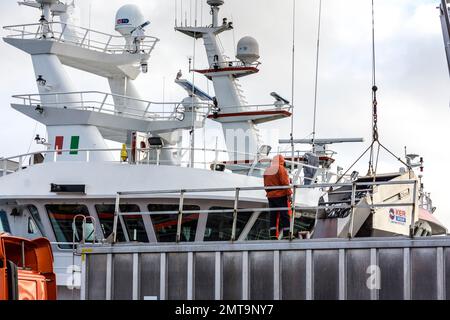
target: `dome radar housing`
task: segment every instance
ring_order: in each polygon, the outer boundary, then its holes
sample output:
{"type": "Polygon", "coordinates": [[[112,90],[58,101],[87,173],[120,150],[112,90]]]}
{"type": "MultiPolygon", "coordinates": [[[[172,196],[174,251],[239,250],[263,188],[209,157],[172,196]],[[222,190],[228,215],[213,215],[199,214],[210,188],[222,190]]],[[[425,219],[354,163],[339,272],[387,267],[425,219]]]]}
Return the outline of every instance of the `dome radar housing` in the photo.
{"type": "Polygon", "coordinates": [[[251,64],[255,62],[260,58],[259,51],[259,44],[254,38],[247,36],[238,41],[236,58],[243,62],[245,64],[251,64]]]}
{"type": "Polygon", "coordinates": [[[208,0],[207,3],[208,5],[213,6],[220,6],[224,4],[224,0],[208,0]]]}
{"type": "Polygon", "coordinates": [[[141,10],[138,6],[131,4],[122,6],[117,12],[116,15],[115,26],[115,30],[125,37],[129,36],[137,29],[145,24],[148,24],[148,22],[145,18],[141,10]]]}

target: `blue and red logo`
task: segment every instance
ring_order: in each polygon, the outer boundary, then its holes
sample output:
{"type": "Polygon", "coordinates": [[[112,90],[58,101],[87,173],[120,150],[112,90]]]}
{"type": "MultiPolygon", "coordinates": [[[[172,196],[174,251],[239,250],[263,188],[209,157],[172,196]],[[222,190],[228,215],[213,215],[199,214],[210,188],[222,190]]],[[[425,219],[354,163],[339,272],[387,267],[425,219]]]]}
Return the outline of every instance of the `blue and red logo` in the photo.
{"type": "Polygon", "coordinates": [[[404,225],[405,224],[407,219],[406,220],[407,214],[405,210],[391,208],[389,211],[389,217],[391,221],[391,223],[400,224],[404,225]]]}
{"type": "Polygon", "coordinates": [[[118,25],[127,24],[129,24],[130,20],[129,22],[129,19],[118,19],[117,22],[118,25]]]}

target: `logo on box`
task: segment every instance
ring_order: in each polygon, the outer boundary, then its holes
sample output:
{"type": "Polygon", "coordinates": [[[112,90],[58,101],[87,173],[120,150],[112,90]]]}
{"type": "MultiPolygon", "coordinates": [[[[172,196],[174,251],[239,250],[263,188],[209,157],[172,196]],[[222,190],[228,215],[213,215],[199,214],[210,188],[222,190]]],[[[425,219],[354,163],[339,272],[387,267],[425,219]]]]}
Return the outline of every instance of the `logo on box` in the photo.
{"type": "Polygon", "coordinates": [[[391,222],[391,223],[404,225],[405,223],[406,225],[406,218],[407,214],[405,210],[391,208],[389,211],[389,218],[391,222]]]}

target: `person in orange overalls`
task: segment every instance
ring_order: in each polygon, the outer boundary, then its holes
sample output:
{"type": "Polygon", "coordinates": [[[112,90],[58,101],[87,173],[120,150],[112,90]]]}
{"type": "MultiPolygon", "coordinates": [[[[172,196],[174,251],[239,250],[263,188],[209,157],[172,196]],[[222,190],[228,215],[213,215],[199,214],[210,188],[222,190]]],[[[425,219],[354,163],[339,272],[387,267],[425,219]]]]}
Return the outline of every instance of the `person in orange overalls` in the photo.
{"type": "MultiPolygon", "coordinates": [[[[290,184],[288,173],[285,167],[285,160],[282,155],[278,155],[273,158],[270,166],[264,171],[264,183],[265,187],[289,186],[290,184]]],[[[279,232],[282,232],[283,238],[287,238],[289,234],[290,225],[289,210],[282,209],[284,210],[270,211],[270,239],[278,239],[279,232]]],[[[269,204],[269,208],[273,209],[280,208],[290,208],[290,198],[292,194],[292,190],[289,188],[285,189],[266,190],[268,200],[269,204]]]]}

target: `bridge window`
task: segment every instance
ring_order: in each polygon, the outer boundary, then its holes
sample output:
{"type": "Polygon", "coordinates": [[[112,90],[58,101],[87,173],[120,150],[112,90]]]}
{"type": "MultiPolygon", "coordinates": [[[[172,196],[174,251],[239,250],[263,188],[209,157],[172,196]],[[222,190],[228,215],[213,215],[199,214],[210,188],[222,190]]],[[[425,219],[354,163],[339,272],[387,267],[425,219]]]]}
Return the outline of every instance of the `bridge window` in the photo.
{"type": "MultiPolygon", "coordinates": [[[[233,213],[219,213],[209,213],[206,227],[205,232],[204,241],[227,241],[231,240],[233,220],[233,213]]],[[[236,228],[236,239],[238,238],[249,220],[253,213],[252,211],[244,212],[242,211],[238,213],[236,228]]],[[[208,210],[233,210],[233,208],[219,207],[212,207],[208,210]]]]}
{"type": "MultiPolygon", "coordinates": [[[[39,231],[41,235],[45,235],[44,231],[44,227],[41,220],[38,209],[33,205],[29,205],[28,207],[27,205],[28,210],[33,221],[31,222],[29,222],[29,226],[34,224],[37,228],[39,231]]],[[[36,232],[35,232],[33,233],[38,233],[36,232]]]]}
{"type": "Polygon", "coordinates": [[[270,226],[269,212],[264,212],[259,215],[259,216],[257,220],[253,226],[247,237],[247,240],[269,240],[270,238],[269,230],[270,226]]]}
{"type": "MultiPolygon", "coordinates": [[[[177,214],[159,214],[155,215],[151,215],[151,217],[158,242],[175,242],[176,238],[178,218],[177,214]]],[[[186,242],[191,242],[195,241],[195,238],[199,215],[197,212],[193,214],[183,214],[181,229],[181,241],[186,242]]],[[[166,211],[171,212],[179,210],[179,205],[175,204],[150,204],[147,209],[151,212],[162,212],[166,211]]],[[[199,211],[201,207],[194,205],[185,205],[183,208],[184,211],[199,211]]]]}
{"type": "MultiPolygon", "coordinates": [[[[246,240],[270,240],[270,232],[269,234],[270,225],[269,212],[262,212],[259,216],[248,235],[246,240]]],[[[298,235],[299,232],[304,231],[309,231],[313,229],[314,223],[314,219],[304,218],[296,218],[294,225],[294,235],[298,235]]]]}
{"type": "Polygon", "coordinates": [[[2,210],[0,210],[0,232],[11,233],[9,223],[8,221],[6,212],[2,210]]]}
{"type": "MultiPolygon", "coordinates": [[[[59,242],[58,246],[63,249],[71,249],[74,235],[73,232],[72,225],[74,217],[78,215],[89,216],[88,208],[84,205],[45,205],[52,227],[54,231],[57,242],[59,242]]],[[[81,218],[76,221],[75,243],[81,241],[83,232],[82,222],[81,218]]],[[[92,238],[92,235],[89,235],[89,231],[87,231],[86,238],[92,238]]]]}
{"type": "MultiPolygon", "coordinates": [[[[141,215],[132,215],[128,216],[123,216],[123,219],[127,232],[130,241],[144,242],[148,242],[148,238],[142,217],[141,215]]],[[[113,229],[115,205],[111,204],[95,205],[103,233],[106,238],[112,234],[113,229]]],[[[120,206],[120,211],[123,213],[138,213],[141,211],[139,206],[125,204],[120,206]]],[[[117,229],[117,241],[122,242],[126,241],[122,226],[119,219],[117,229]]]]}

